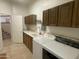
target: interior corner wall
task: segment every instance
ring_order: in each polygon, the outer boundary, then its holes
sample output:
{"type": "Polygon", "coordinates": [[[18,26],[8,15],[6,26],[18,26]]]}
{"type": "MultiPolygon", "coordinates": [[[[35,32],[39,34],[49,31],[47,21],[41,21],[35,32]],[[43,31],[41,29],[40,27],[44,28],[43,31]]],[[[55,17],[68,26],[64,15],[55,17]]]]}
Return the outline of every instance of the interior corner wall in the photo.
{"type": "MultiPolygon", "coordinates": [[[[43,16],[43,11],[47,9],[52,8],[59,5],[63,4],[70,1],[74,1],[72,0],[38,0],[36,4],[32,5],[32,7],[30,9],[30,13],[36,14],[39,21],[40,20],[44,20],[41,18],[43,18],[42,14],[43,16]]],[[[71,37],[79,39],[79,28],[72,28],[62,27],[48,26],[47,29],[48,32],[52,34],[53,33],[65,36],[70,37],[71,37]]]]}

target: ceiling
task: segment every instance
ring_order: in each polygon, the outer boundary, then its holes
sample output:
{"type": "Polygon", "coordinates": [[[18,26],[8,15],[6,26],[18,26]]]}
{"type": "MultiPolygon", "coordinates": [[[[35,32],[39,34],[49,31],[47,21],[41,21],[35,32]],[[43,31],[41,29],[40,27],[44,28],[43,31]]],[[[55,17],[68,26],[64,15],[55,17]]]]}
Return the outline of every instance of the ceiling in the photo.
{"type": "Polygon", "coordinates": [[[18,4],[23,5],[27,5],[28,6],[35,3],[37,0],[12,0],[12,3],[16,4],[20,5],[18,4]]]}

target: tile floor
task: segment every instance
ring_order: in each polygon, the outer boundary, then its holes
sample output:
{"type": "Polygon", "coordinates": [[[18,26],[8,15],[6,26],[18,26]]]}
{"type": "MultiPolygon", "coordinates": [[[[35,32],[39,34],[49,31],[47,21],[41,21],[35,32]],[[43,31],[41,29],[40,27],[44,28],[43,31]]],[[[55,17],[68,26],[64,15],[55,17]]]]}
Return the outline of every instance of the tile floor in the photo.
{"type": "Polygon", "coordinates": [[[5,40],[4,43],[4,49],[7,55],[7,59],[32,59],[32,54],[24,44],[16,44],[12,43],[9,39],[7,40],[5,40]]]}

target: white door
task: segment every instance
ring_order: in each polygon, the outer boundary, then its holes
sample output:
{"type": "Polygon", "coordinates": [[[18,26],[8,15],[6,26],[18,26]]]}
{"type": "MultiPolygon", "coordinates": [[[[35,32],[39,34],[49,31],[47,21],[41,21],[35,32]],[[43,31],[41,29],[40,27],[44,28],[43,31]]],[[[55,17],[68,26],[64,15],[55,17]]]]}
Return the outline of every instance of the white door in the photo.
{"type": "Polygon", "coordinates": [[[12,19],[11,23],[12,21],[11,26],[12,38],[12,42],[17,43],[23,43],[23,22],[22,24],[23,17],[18,15],[14,15],[13,14],[12,19]]]}

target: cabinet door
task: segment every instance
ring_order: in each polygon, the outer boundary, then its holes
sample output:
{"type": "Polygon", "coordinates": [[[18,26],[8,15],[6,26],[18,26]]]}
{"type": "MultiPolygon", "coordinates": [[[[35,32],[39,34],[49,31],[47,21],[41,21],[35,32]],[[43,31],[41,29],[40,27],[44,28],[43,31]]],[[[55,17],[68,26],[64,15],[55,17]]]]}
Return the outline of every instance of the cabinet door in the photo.
{"type": "Polygon", "coordinates": [[[30,24],[29,19],[30,21],[30,17],[28,16],[27,16],[23,19],[25,20],[25,24],[30,24]]]}
{"type": "Polygon", "coordinates": [[[59,15],[58,22],[58,26],[71,27],[72,26],[72,22],[73,10],[73,4],[75,4],[71,1],[72,2],[69,2],[59,6],[59,15]]]}
{"type": "Polygon", "coordinates": [[[73,21],[73,27],[78,27],[79,29],[79,0],[75,0],[74,11],[73,18],[74,16],[73,21]]]}
{"type": "Polygon", "coordinates": [[[23,32],[23,44],[25,41],[25,37],[23,32]]]}
{"type": "Polygon", "coordinates": [[[57,25],[58,15],[58,7],[53,8],[49,9],[49,26],[53,25],[57,25]]]}
{"type": "Polygon", "coordinates": [[[23,43],[27,46],[28,45],[27,40],[27,36],[24,32],[23,35],[23,43]]]}
{"type": "Polygon", "coordinates": [[[33,52],[33,48],[32,37],[29,37],[28,44],[29,42],[29,47],[28,47],[31,52],[33,52]]]}
{"type": "Polygon", "coordinates": [[[36,19],[37,19],[36,15],[31,15],[30,18],[30,24],[36,24],[36,19]]]}
{"type": "Polygon", "coordinates": [[[32,43],[33,38],[27,34],[25,33],[23,33],[23,43],[27,46],[25,47],[29,48],[30,51],[33,52],[33,41],[32,43]]]}
{"type": "Polygon", "coordinates": [[[43,11],[43,25],[46,26],[48,25],[48,10],[44,10],[46,11],[43,11]]]}
{"type": "Polygon", "coordinates": [[[25,33],[23,33],[23,42],[25,45],[25,33]]]}
{"type": "Polygon", "coordinates": [[[35,24],[36,26],[36,19],[37,21],[36,15],[28,15],[30,16],[26,16],[25,19],[25,24],[31,25],[35,24]]]}

